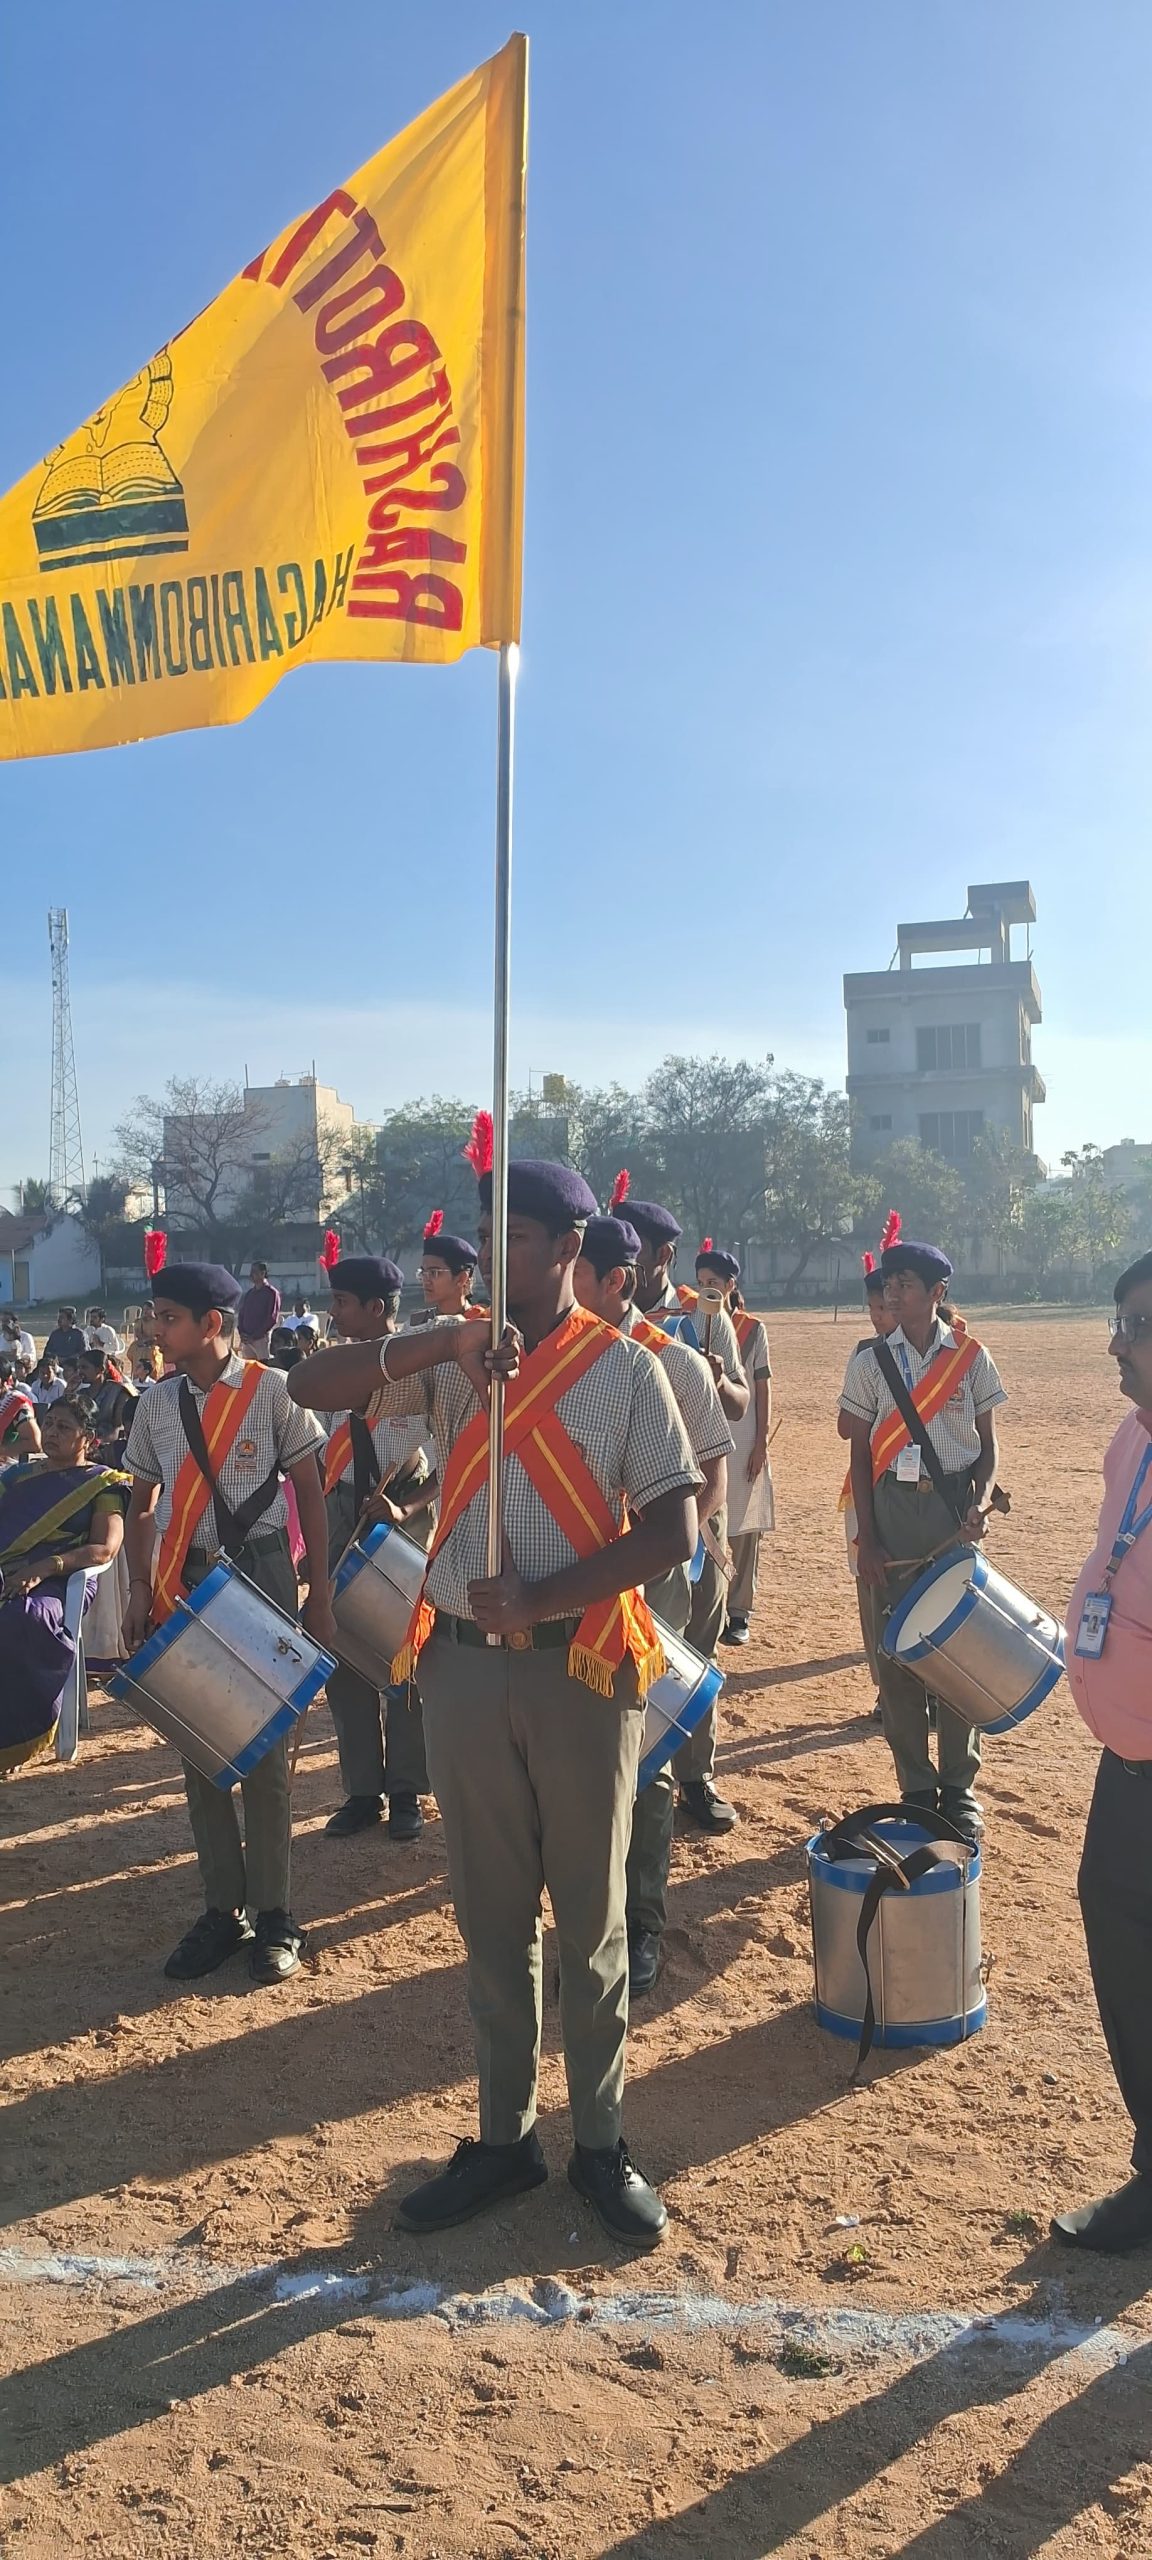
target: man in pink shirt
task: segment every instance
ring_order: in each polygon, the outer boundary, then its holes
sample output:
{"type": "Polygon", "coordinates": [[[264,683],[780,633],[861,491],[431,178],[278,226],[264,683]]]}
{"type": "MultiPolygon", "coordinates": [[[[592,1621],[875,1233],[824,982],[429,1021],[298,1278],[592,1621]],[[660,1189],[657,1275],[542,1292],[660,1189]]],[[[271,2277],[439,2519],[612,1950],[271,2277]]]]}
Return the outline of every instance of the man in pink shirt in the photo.
{"type": "Polygon", "coordinates": [[[1104,1460],[1105,1489],[1096,1545],[1080,1577],[1067,1614],[1067,1672],[1079,1712],[1103,1748],[1087,1826],[1079,1878],[1079,1895],[1098,2010],[1120,2091],[1135,2128],[1132,2178],[1114,2194],[1054,2217],[1051,2236],[1071,2246],[1117,2252],[1152,2241],[1152,1253],[1131,1266],[1116,1284],[1110,1351],[1117,1364],[1119,1388],[1135,1409],[1120,1423],[1104,1460]]]}

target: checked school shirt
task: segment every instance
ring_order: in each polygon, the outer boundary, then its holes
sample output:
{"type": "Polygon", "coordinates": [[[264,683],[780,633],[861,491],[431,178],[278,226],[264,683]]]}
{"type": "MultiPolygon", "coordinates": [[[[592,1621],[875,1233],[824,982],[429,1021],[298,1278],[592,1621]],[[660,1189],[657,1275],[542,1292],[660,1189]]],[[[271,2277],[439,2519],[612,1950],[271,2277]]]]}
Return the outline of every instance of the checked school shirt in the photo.
{"type": "MultiPolygon", "coordinates": [[[[290,1401],[284,1372],[266,1367],[238,1435],[218,1471],[219,1489],[229,1507],[236,1510],[277,1466],[282,1472],[323,1447],[323,1434],[312,1417],[290,1401]]],[[[155,1515],[158,1532],[162,1535],[170,1520],[172,1487],[189,1450],[179,1410],[180,1378],[175,1376],[155,1381],[137,1407],[123,1462],[132,1474],[162,1487],[155,1515]]],[[[253,1534],[265,1535],[288,1526],[288,1508],[282,1484],[277,1487],[253,1534]]],[[[190,1555],[214,1554],[217,1544],[211,1501],[198,1522],[190,1555]]],[[[220,1372],[225,1383],[239,1386],[246,1364],[235,1354],[220,1372]]],[[[210,1389],[191,1388],[201,1413],[210,1389]]]]}
{"type": "MultiPolygon", "coordinates": [[[[579,1450],[619,1525],[625,1504],[639,1509],[670,1490],[695,1491],[701,1480],[688,1437],[658,1358],[614,1332],[606,1351],[556,1402],[556,1414],[579,1450]]],[[[509,1455],[504,1470],[504,1526],[513,1563],[525,1582],[539,1582],[577,1562],[576,1552],[537,1493],[516,1455],[509,1455]]],[[[381,1412],[423,1416],[435,1440],[442,1478],[453,1443],[478,1410],[478,1398],[461,1370],[448,1363],[408,1379],[385,1382],[379,1402],[381,1412]]],[[[468,1584],[487,1575],[487,1487],[485,1482],[455,1525],[430,1566],[424,1595],[434,1608],[462,1618],[469,1618],[468,1584]]],[[[462,1319],[446,1318],[434,1329],[447,1331],[462,1319]]]]}

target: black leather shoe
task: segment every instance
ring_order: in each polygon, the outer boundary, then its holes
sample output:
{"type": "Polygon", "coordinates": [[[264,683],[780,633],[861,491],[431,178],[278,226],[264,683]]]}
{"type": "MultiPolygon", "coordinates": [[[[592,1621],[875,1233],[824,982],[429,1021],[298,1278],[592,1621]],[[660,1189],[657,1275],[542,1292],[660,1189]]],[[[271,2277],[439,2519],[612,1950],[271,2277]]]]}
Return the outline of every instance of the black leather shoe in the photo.
{"type": "Polygon", "coordinates": [[[424,1827],[424,1818],[417,1794],[409,1791],[397,1791],[389,1797],[388,1828],[390,1838],[401,1841],[410,1841],[419,1837],[424,1827]]]}
{"type": "Polygon", "coordinates": [[[516,2144],[495,2146],[468,2137],[459,2144],[446,2170],[413,2190],[398,2206],[396,2217],[399,2227],[422,2234],[458,2225],[502,2201],[544,2184],[549,2173],[534,2128],[516,2144]]]}
{"type": "Polygon", "coordinates": [[[636,1926],[628,1931],[629,1989],[630,1999],[636,1999],[650,1990],[654,1985],[659,1968],[660,1940],[658,1933],[636,1926]]]}
{"type": "Polygon", "coordinates": [[[970,1790],[941,1787],[939,1795],[939,1811],[958,1828],[975,1848],[979,1846],[983,1828],[982,1808],[970,1790]]]}
{"type": "Polygon", "coordinates": [[[255,1942],[250,1962],[250,1971],[254,1981],[264,1984],[275,1984],[296,1969],[305,1941],[291,1914],[281,1909],[257,1912],[255,1928],[255,1942]]]}
{"type": "Polygon", "coordinates": [[[1152,2182],[1137,2174],[1116,2192],[1078,2209],[1071,2209],[1052,2218],[1050,2234],[1057,2243],[1102,2252],[1122,2252],[1152,2242],[1152,2182]]]}
{"type": "Polygon", "coordinates": [[[740,1818],[735,1808],[720,1796],[709,1779],[683,1783],[680,1792],[681,1803],[694,1821],[704,1830],[715,1833],[724,1833],[736,1826],[740,1818]]]}
{"type": "Polygon", "coordinates": [[[334,1836],[348,1836],[382,1821],[383,1801],[380,1796],[351,1795],[325,1825],[326,1832],[334,1836]]]}
{"type": "Polygon", "coordinates": [[[244,1945],[252,1942],[253,1933],[244,1913],[228,1913],[210,1908],[203,1913],[181,1940],[164,1966],[165,1976],[182,1982],[197,1979],[216,1969],[244,1945]]]}
{"type": "Polygon", "coordinates": [[[750,1639],[749,1623],[746,1617],[731,1617],[728,1621],[723,1631],[721,1640],[726,1643],[739,1646],[746,1645],[750,1639]]]}
{"type": "Polygon", "coordinates": [[[589,2149],[577,2144],[569,2164],[568,2177],[574,2188],[592,2207],[603,2229],[613,2238],[637,2248],[655,2247],[667,2225],[667,2211],[658,2195],[633,2164],[623,2139],[609,2150],[589,2149]]]}

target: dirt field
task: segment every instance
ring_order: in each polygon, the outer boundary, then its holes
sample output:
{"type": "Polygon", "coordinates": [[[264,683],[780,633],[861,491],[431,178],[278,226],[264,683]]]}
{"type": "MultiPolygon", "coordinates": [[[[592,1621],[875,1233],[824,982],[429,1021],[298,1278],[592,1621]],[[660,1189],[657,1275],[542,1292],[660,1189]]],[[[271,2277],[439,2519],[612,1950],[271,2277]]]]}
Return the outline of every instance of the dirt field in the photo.
{"type": "MultiPolygon", "coordinates": [[[[769,1542],[753,1646],[729,1655],[720,1774],[742,1817],[729,1840],[679,1839],[666,1969],[633,2023],[628,2135],[670,2205],[671,2232],[656,2258],[628,2263],[607,2244],[563,2176],[569,2143],[553,2007],[547,2024],[540,2127],[553,2174],[547,2189],[462,2232],[422,2245],[392,2229],[393,2199],[474,2124],[470,2036],[438,1823],[412,1848],[323,1836],[339,1783],[327,1715],[310,1718],[300,1763],[296,1913],[311,1928],[311,1960],[280,1990],[253,1991],[238,1964],[190,1996],[163,1982],[162,1959],[199,1904],[176,1761],[146,1730],[103,1707],[75,1770],[34,1769],[0,1790],[5,1916],[4,2372],[0,2554],[34,2560],[74,2553],[335,2560],[358,2551],[429,2560],[893,2560],[1152,2553],[1152,2259],[1082,2265],[1047,2244],[1047,2215],[1124,2175],[1128,2137],[1091,2006],[1073,1888],[1095,1755],[1064,1687],[1017,1736],[987,1745],[985,1943],[992,1960],[989,2027],[957,2052],[880,2056],[859,2092],[847,2087],[852,2054],[814,2027],[802,1841],[819,1817],[887,1793],[891,1766],[875,1725],[834,1501],[843,1460],[830,1417],[854,1325],[786,1316],[772,1326],[780,1432],[773,1449],[781,1529],[769,1542]]],[[[980,1324],[1009,1385],[1002,1472],[1015,1500],[991,1552],[1040,1601],[1061,1608],[1091,1537],[1103,1446],[1120,1409],[1101,1318],[996,1316],[980,1324]]]]}

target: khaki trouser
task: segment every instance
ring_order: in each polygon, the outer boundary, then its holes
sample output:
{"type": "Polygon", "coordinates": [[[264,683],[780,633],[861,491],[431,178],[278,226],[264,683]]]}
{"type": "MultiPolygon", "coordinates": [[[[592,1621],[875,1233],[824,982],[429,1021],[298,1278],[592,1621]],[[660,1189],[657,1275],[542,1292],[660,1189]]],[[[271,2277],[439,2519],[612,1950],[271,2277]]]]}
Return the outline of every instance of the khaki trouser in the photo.
{"type": "MultiPolygon", "coordinates": [[[[706,1660],[714,1658],[728,1610],[728,1580],[710,1553],[706,1551],[701,1575],[692,1588],[691,1606],[685,1634],[687,1642],[706,1660]]],[[[680,1785],[713,1779],[717,1736],[717,1709],[715,1701],[675,1758],[674,1771],[680,1785]]],[[[713,1514],[709,1524],[722,1548],[727,1545],[727,1512],[724,1508],[713,1514]]]]}
{"type": "MultiPolygon", "coordinates": [[[[917,1577],[922,1561],[958,1538],[957,1521],[934,1488],[899,1483],[890,1469],[873,1489],[876,1524],[881,1545],[889,1556],[913,1559],[905,1568],[888,1573],[884,1592],[859,1584],[861,1613],[868,1613],[875,1652],[884,1733],[892,1752],[901,1793],[934,1793],[938,1786],[970,1792],[981,1764],[980,1735],[941,1699],[937,1703],[937,1770],[929,1754],[929,1691],[912,1671],[896,1665],[880,1648],[880,1636],[889,1613],[917,1577]]],[[[963,1509],[971,1497],[971,1475],[948,1477],[949,1488],[963,1509]]]]}
{"type": "Polygon", "coordinates": [[[733,1536],[729,1542],[734,1571],[727,1595],[727,1613],[729,1619],[750,1619],[758,1590],[758,1567],[761,1531],[752,1531],[733,1536]]]}
{"type": "Polygon", "coordinates": [[[468,1993],[477,2050],[481,2139],[494,2145],[515,2143],[534,2125],[541,2026],[541,1897],[548,1886],[560,1948],[560,2015],[575,2141],[596,2150],[613,2146],[620,2135],[628,2004],[625,1863],[643,1721],[631,1663],[617,1672],[614,1696],[604,1699],[568,1676],[565,1651],[462,1646],[437,1627],[424,1650],[420,1671],[430,1775],[443,1820],[453,1900],[468,1959],[468,1993]]]}
{"type": "MultiPolygon", "coordinates": [[[[245,1834],[242,1842],[234,1791],[219,1788],[185,1761],[183,1774],[206,1908],[226,1911],[249,1909],[255,1912],[290,1909],[291,1805],[287,1737],[281,1737],[240,1782],[245,1834]]],[[[276,1543],[240,1551],[237,1569],[289,1617],[298,1618],[298,1587],[286,1532],[264,1533],[276,1543]]],[[[185,1568],[184,1581],[190,1590],[205,1578],[216,1559],[190,1557],[185,1568]]]]}
{"type": "MultiPolygon", "coordinates": [[[[420,1701],[412,1681],[380,1690],[355,1669],[341,1663],[327,1683],[327,1700],[337,1735],[341,1777],[346,1796],[378,1797],[383,1794],[427,1793],[429,1789],[420,1701]]],[[[326,1497],[329,1531],[329,1567],[333,1571],[354,1533],[357,1517],[353,1484],[340,1481],[326,1497]]],[[[417,1514],[405,1532],[422,1545],[428,1544],[431,1514],[417,1514]]]]}
{"type": "MultiPolygon", "coordinates": [[[[666,1898],[674,1833],[676,1781],[672,1760],[667,1761],[635,1799],[626,1869],[627,1928],[662,1936],[666,1922],[666,1898]]],[[[645,1596],[655,1616],[675,1634],[684,1634],[691,1604],[691,1588],[686,1567],[679,1567],[659,1582],[646,1586],[645,1596]]]]}

